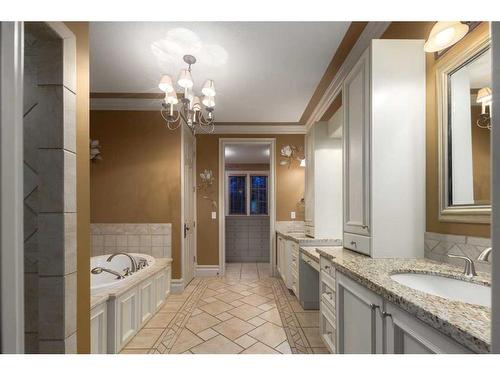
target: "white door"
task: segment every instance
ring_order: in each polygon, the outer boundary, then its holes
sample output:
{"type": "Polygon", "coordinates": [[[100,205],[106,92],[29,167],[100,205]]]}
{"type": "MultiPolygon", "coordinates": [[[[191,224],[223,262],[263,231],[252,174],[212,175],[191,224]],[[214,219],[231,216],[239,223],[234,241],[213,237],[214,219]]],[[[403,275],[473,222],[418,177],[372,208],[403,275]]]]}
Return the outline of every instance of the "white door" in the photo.
{"type": "Polygon", "coordinates": [[[343,87],[344,125],[344,232],[366,235],[370,233],[369,223],[370,217],[370,198],[369,194],[370,180],[370,75],[369,49],[367,50],[346,78],[343,87]]]}
{"type": "Polygon", "coordinates": [[[195,203],[196,191],[195,187],[196,181],[195,177],[196,143],[195,137],[187,127],[183,127],[183,180],[184,184],[183,211],[183,236],[184,268],[183,273],[184,285],[186,285],[194,278],[194,270],[196,259],[195,209],[196,209],[195,203]]]}

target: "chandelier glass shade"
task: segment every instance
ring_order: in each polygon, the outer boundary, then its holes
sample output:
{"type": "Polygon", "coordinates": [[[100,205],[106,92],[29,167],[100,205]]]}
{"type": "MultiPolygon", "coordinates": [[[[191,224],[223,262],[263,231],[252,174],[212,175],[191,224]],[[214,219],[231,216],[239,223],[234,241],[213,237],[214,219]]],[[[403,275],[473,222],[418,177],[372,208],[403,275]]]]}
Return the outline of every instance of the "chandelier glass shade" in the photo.
{"type": "Polygon", "coordinates": [[[186,124],[194,134],[199,130],[205,133],[213,133],[215,129],[214,113],[215,105],[215,97],[216,93],[214,80],[207,79],[202,87],[203,100],[193,92],[194,83],[191,72],[191,67],[196,61],[196,57],[189,55],[185,55],[183,59],[188,65],[188,69],[182,69],[178,76],[177,85],[183,92],[177,93],[175,89],[170,76],[165,74],[161,78],[159,84],[159,88],[165,92],[165,97],[162,103],[161,114],[167,125],[170,130],[174,130],[180,127],[182,123],[186,124]]]}

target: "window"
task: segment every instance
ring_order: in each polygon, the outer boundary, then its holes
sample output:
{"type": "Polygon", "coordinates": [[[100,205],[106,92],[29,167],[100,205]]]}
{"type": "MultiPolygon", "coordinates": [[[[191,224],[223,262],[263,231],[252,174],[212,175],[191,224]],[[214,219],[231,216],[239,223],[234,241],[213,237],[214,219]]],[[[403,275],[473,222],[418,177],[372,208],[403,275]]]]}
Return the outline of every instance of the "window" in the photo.
{"type": "Polygon", "coordinates": [[[268,174],[264,172],[241,172],[239,173],[228,173],[228,186],[226,199],[227,205],[227,215],[268,215],[268,174]]]}
{"type": "Polygon", "coordinates": [[[233,175],[229,177],[229,215],[246,215],[246,175],[233,175]]]}

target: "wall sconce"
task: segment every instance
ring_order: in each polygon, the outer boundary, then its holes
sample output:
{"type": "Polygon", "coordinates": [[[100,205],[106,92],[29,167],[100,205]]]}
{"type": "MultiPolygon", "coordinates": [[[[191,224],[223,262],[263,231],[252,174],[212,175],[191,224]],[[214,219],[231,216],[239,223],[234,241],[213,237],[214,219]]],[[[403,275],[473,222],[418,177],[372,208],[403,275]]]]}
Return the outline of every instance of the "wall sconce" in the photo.
{"type": "Polygon", "coordinates": [[[482,110],[480,115],[477,121],[477,126],[481,128],[485,128],[491,130],[491,119],[490,112],[491,114],[492,95],[492,91],[490,87],[484,87],[479,90],[477,95],[476,102],[482,104],[482,110]]]}
{"type": "Polygon", "coordinates": [[[212,196],[213,192],[212,188],[215,181],[212,170],[206,169],[200,174],[201,183],[197,186],[197,190],[203,192],[202,198],[211,201],[213,209],[216,210],[217,208],[217,204],[216,200],[212,196]]]}
{"type": "Polygon", "coordinates": [[[90,140],[90,160],[93,161],[102,160],[102,156],[100,154],[100,147],[99,140],[90,140]]]}
{"type": "Polygon", "coordinates": [[[294,160],[299,162],[299,167],[305,167],[305,160],[304,151],[303,147],[298,147],[294,145],[285,145],[280,149],[280,154],[282,158],[280,161],[280,165],[285,166],[285,164],[289,168],[294,160]]]}
{"type": "Polygon", "coordinates": [[[463,38],[467,34],[469,30],[469,25],[463,23],[459,21],[444,22],[438,21],[433,27],[427,40],[424,45],[425,52],[436,52],[447,48],[453,45],[463,38]]]}

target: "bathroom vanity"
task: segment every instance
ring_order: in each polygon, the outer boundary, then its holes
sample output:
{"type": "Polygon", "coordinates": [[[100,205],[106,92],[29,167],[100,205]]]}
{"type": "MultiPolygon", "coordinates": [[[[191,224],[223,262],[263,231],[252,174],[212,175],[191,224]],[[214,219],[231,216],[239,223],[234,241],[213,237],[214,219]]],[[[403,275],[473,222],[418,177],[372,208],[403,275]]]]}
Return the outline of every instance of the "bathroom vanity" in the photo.
{"type": "MultiPolygon", "coordinates": [[[[469,282],[457,268],[423,259],[373,259],[339,247],[317,248],[320,255],[320,334],[325,344],[332,353],[385,354],[475,353],[490,353],[490,319],[491,309],[487,306],[476,305],[429,294],[406,286],[392,279],[391,275],[398,273],[415,273],[437,275],[469,282]]],[[[490,285],[490,275],[481,273],[473,279],[479,285],[490,285]]]]}

